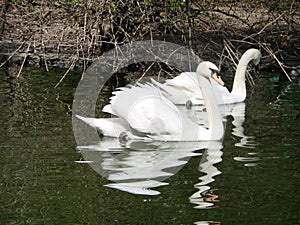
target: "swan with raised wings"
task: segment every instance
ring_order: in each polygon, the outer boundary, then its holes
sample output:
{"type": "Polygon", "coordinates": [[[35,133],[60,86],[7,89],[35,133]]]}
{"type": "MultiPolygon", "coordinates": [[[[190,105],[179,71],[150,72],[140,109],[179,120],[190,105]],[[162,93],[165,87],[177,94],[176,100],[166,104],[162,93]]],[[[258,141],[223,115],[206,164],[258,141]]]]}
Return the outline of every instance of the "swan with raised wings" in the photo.
{"type": "MultiPolygon", "coordinates": [[[[152,79],[152,83],[159,87],[159,88],[165,92],[167,97],[175,104],[181,105],[191,101],[193,105],[198,105],[204,103],[201,89],[199,87],[199,82],[197,74],[199,74],[198,70],[196,75],[196,73],[183,72],[175,78],[166,80],[164,84],[162,84],[152,79]]],[[[224,86],[219,85],[215,82],[211,81],[218,104],[229,104],[233,103],[242,102],[246,99],[246,85],[245,78],[246,70],[248,65],[251,60],[256,67],[260,62],[261,54],[259,50],[255,49],[248,49],[242,56],[238,64],[234,79],[232,90],[231,92],[224,86]]],[[[216,81],[220,84],[220,80],[216,81]]]]}
{"type": "Polygon", "coordinates": [[[208,119],[209,123],[208,128],[197,124],[187,117],[185,113],[180,110],[168,99],[161,93],[160,89],[151,84],[139,84],[135,86],[121,88],[114,92],[110,100],[110,104],[104,107],[103,111],[108,112],[118,117],[115,118],[89,118],[76,116],[91,126],[99,129],[104,136],[119,137],[126,134],[126,138],[132,139],[147,138],[155,140],[172,141],[189,141],[212,140],[221,140],[224,134],[224,129],[222,119],[216,102],[211,84],[208,79],[211,77],[217,77],[219,82],[222,83],[220,77],[216,75],[218,68],[212,62],[201,62],[197,68],[199,84],[203,94],[204,101],[207,107],[208,119]]]}

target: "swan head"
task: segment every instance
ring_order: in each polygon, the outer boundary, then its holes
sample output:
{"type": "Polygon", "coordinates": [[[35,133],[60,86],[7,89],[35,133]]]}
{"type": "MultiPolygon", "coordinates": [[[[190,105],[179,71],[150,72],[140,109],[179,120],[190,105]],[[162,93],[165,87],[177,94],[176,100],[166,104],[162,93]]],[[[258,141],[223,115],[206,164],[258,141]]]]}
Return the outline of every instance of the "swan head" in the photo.
{"type": "Polygon", "coordinates": [[[197,68],[197,73],[202,76],[207,78],[212,77],[219,85],[223,86],[225,85],[222,79],[221,78],[221,74],[219,68],[213,63],[208,61],[204,61],[200,63],[197,68]]]}
{"type": "Polygon", "coordinates": [[[245,51],[250,53],[250,58],[251,58],[254,65],[256,66],[260,64],[260,60],[262,55],[261,56],[261,52],[257,49],[251,48],[253,49],[246,50],[248,51],[245,51]]]}
{"type": "Polygon", "coordinates": [[[258,73],[259,73],[260,67],[260,62],[261,56],[262,56],[260,51],[256,49],[253,49],[253,57],[252,61],[255,67],[255,71],[258,73]]]}
{"type": "Polygon", "coordinates": [[[240,61],[247,63],[251,61],[254,65],[256,73],[257,72],[259,72],[260,66],[260,61],[262,56],[260,51],[258,49],[250,48],[252,49],[248,49],[243,55],[240,61]]]}

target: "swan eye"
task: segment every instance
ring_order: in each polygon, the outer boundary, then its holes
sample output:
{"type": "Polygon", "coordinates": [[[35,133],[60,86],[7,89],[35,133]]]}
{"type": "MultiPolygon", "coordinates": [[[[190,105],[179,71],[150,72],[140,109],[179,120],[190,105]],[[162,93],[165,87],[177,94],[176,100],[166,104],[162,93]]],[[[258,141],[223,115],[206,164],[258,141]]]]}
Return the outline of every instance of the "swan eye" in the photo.
{"type": "Polygon", "coordinates": [[[221,74],[219,70],[215,69],[209,68],[212,72],[212,74],[216,73],[218,78],[222,75],[221,74]]]}
{"type": "Polygon", "coordinates": [[[213,69],[210,68],[210,69],[212,72],[211,76],[212,78],[213,79],[219,84],[222,86],[223,86],[225,85],[221,77],[221,74],[219,70],[213,69]]]}

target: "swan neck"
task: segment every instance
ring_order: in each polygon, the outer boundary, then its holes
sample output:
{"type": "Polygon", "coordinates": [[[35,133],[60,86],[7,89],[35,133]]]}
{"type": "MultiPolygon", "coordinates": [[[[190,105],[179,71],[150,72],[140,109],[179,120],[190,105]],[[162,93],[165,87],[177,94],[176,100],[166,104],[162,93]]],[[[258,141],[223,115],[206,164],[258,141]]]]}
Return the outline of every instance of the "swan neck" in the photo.
{"type": "Polygon", "coordinates": [[[245,80],[247,67],[249,63],[252,59],[252,55],[246,54],[244,54],[241,58],[238,64],[234,79],[232,91],[231,93],[234,95],[238,95],[241,99],[241,101],[244,101],[246,97],[246,84],[245,80]]]}
{"type": "Polygon", "coordinates": [[[210,140],[219,140],[223,137],[224,133],[224,128],[223,124],[222,119],[218,105],[214,95],[212,86],[210,82],[205,78],[200,76],[199,78],[200,78],[199,82],[203,97],[204,102],[206,106],[208,116],[209,128],[208,130],[211,136],[210,135],[210,140]]]}

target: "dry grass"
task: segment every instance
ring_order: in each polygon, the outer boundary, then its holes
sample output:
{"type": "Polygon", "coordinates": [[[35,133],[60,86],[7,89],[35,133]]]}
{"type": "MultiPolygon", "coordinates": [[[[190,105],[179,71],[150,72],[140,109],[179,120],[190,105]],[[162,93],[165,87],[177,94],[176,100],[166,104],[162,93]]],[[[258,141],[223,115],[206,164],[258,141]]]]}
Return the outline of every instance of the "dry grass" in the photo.
{"type": "Polygon", "coordinates": [[[261,48],[266,64],[277,64],[283,71],[286,66],[285,61],[296,59],[300,54],[299,38],[300,24],[300,17],[299,2],[286,0],[263,3],[259,1],[208,1],[199,5],[199,1],[165,1],[165,3],[150,3],[146,1],[101,1],[92,0],[86,1],[52,1],[19,1],[22,3],[14,3],[10,1],[3,1],[1,13],[0,28],[1,35],[0,44],[1,66],[9,62],[19,61],[20,66],[19,77],[24,66],[29,63],[43,66],[48,70],[52,65],[61,66],[68,68],[65,75],[77,66],[85,70],[88,64],[104,52],[117,45],[141,39],[163,39],[173,41],[191,48],[202,58],[223,59],[223,63],[232,64],[244,50],[250,47],[261,48]]]}

